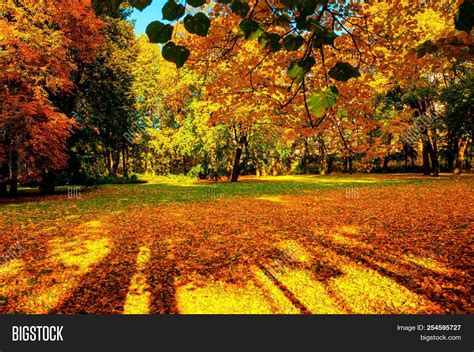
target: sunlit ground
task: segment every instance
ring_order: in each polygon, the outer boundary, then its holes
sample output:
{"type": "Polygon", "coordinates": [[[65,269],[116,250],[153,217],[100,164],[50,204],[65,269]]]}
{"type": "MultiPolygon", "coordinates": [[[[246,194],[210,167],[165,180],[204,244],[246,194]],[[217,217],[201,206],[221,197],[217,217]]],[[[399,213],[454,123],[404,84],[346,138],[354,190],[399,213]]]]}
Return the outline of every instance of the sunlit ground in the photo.
{"type": "Polygon", "coordinates": [[[67,193],[46,197],[28,197],[0,201],[0,313],[100,313],[151,314],[180,313],[188,314],[251,313],[271,314],[412,313],[467,313],[472,311],[471,282],[473,223],[474,177],[469,175],[458,178],[445,176],[438,179],[409,175],[342,175],[325,177],[313,176],[247,177],[237,184],[155,179],[148,184],[104,186],[81,192],[80,197],[68,197],[67,193]]]}

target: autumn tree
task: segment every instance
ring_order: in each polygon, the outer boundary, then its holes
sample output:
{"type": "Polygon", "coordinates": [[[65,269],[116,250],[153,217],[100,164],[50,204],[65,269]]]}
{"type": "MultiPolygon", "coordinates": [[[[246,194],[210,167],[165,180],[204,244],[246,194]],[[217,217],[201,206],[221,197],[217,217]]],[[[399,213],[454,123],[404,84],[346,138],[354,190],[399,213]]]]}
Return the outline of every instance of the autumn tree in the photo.
{"type": "Polygon", "coordinates": [[[87,66],[81,78],[75,111],[76,119],[78,123],[77,132],[80,136],[75,148],[81,151],[84,169],[90,164],[104,165],[109,175],[116,176],[121,164],[123,176],[127,176],[128,170],[128,153],[129,147],[126,135],[131,129],[136,119],[135,100],[132,90],[134,79],[132,71],[137,55],[137,45],[132,25],[121,17],[114,18],[108,17],[104,18],[105,26],[101,31],[104,41],[94,61],[87,66]]]}
{"type": "Polygon", "coordinates": [[[0,183],[0,193],[5,194],[9,183],[11,195],[16,194],[18,181],[39,180],[65,166],[68,161],[63,149],[75,123],[71,116],[65,115],[52,101],[51,97],[62,92],[69,92],[74,88],[71,77],[76,69],[75,60],[77,56],[86,61],[92,59],[101,41],[97,33],[102,24],[90,8],[90,2],[85,0],[37,1],[25,0],[17,1],[7,0],[1,2],[0,37],[1,44],[0,79],[0,130],[2,131],[0,145],[1,178],[0,183]]]}

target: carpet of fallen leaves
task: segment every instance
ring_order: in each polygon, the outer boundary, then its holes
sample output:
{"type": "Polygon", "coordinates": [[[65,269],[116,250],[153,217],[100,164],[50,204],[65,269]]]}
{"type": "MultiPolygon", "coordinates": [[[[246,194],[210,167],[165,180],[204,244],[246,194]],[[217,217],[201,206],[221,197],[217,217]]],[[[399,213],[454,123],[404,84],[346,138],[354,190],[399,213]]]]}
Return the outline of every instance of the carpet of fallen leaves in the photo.
{"type": "MultiPolygon", "coordinates": [[[[106,208],[98,212],[75,213],[73,203],[55,202],[55,196],[43,200],[48,206],[48,218],[41,217],[42,207],[22,215],[22,220],[12,221],[11,217],[21,211],[21,207],[1,207],[0,280],[0,313],[93,313],[104,314],[127,313],[236,313],[289,314],[310,313],[321,314],[344,313],[472,313],[471,277],[474,218],[472,211],[474,176],[444,182],[412,183],[382,187],[359,187],[356,196],[339,187],[320,192],[315,190],[293,194],[226,197],[194,202],[163,202],[159,204],[144,203],[137,206],[106,208]]],[[[93,191],[86,197],[114,196],[111,188],[93,191]]]]}

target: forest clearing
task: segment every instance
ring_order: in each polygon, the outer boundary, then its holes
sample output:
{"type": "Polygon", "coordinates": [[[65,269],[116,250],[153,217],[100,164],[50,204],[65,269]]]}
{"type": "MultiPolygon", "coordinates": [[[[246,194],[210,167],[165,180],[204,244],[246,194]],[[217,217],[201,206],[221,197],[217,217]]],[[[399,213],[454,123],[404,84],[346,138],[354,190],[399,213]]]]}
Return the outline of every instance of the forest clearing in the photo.
{"type": "Polygon", "coordinates": [[[472,307],[469,270],[472,256],[473,197],[474,176],[453,177],[447,174],[437,178],[408,175],[364,175],[244,177],[240,184],[158,179],[154,184],[114,185],[48,196],[33,196],[3,201],[0,205],[1,238],[0,313],[63,313],[134,314],[184,313],[297,314],[301,313],[330,314],[359,313],[363,314],[412,313],[467,313],[472,307]]]}

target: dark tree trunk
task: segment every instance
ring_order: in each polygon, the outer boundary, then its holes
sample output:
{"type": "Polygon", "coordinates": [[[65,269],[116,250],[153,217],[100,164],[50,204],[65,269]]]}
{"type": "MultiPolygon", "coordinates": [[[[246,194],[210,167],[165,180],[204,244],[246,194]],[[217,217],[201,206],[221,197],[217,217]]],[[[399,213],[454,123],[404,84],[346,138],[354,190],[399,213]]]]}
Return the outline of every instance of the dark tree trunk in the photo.
{"type": "Polygon", "coordinates": [[[111,156],[109,151],[104,151],[104,157],[106,168],[107,170],[109,175],[112,175],[112,169],[111,160],[111,156]]]}
{"type": "Polygon", "coordinates": [[[319,171],[320,175],[325,175],[329,173],[328,170],[328,162],[329,164],[328,157],[326,151],[325,144],[324,146],[324,142],[321,137],[319,140],[319,150],[321,157],[319,171]]]}
{"type": "Polygon", "coordinates": [[[434,177],[438,177],[440,169],[438,155],[436,143],[435,139],[432,143],[427,132],[425,132],[425,140],[426,148],[428,152],[431,162],[432,168],[432,172],[434,177]]]}
{"type": "MultiPolygon", "coordinates": [[[[248,157],[244,160],[242,162],[240,161],[242,156],[244,147],[248,147],[246,136],[244,133],[241,133],[240,136],[241,137],[237,139],[237,145],[236,152],[233,164],[231,178],[231,182],[237,182],[240,175],[241,171],[244,167],[247,161],[248,157]]],[[[247,153],[248,155],[248,151],[247,149],[247,153]]]]}
{"type": "Polygon", "coordinates": [[[404,166],[405,172],[407,171],[408,167],[408,153],[409,147],[406,143],[404,146],[404,166]]]}
{"type": "Polygon", "coordinates": [[[455,156],[458,152],[458,141],[453,138],[450,138],[448,146],[448,150],[446,160],[446,167],[447,171],[452,171],[454,162],[455,160],[455,156]]]}
{"type": "Polygon", "coordinates": [[[349,156],[348,159],[349,170],[349,174],[352,174],[353,172],[353,161],[352,156],[349,156]]]}
{"type": "Polygon", "coordinates": [[[327,173],[328,175],[332,173],[333,167],[333,157],[330,155],[328,155],[327,158],[327,173]]]}
{"type": "Polygon", "coordinates": [[[10,170],[9,169],[8,160],[6,160],[1,163],[0,176],[0,197],[8,196],[7,195],[7,185],[9,181],[9,174],[10,170]]]}
{"type": "Polygon", "coordinates": [[[460,141],[457,156],[455,161],[455,165],[454,174],[457,175],[461,175],[462,171],[462,166],[465,152],[469,143],[467,137],[463,137],[460,141]]]}
{"type": "Polygon", "coordinates": [[[42,180],[41,180],[39,188],[40,188],[40,192],[46,194],[50,194],[54,193],[55,189],[55,185],[56,177],[55,173],[50,171],[43,171],[42,176],[42,180]]]}
{"type": "Polygon", "coordinates": [[[12,154],[11,161],[11,168],[10,189],[10,195],[12,196],[16,196],[18,192],[18,156],[15,150],[12,154]]]}
{"type": "Polygon", "coordinates": [[[127,149],[125,145],[122,149],[122,158],[123,174],[124,178],[128,178],[128,174],[127,157],[127,149]]]}
{"type": "Polygon", "coordinates": [[[231,182],[237,182],[240,174],[241,169],[241,165],[240,160],[242,155],[243,149],[243,145],[241,144],[239,144],[236,150],[236,154],[234,160],[232,171],[231,180],[231,182]]]}
{"type": "Polygon", "coordinates": [[[388,156],[385,156],[383,162],[382,171],[383,173],[387,173],[388,172],[388,168],[389,158],[388,156]]]}
{"type": "Polygon", "coordinates": [[[428,149],[426,141],[424,141],[423,144],[422,154],[423,158],[423,174],[426,175],[430,175],[430,161],[428,149]]]}
{"type": "Polygon", "coordinates": [[[112,175],[115,176],[117,175],[118,168],[120,163],[120,150],[114,153],[116,154],[113,155],[112,166],[112,175]]]}

